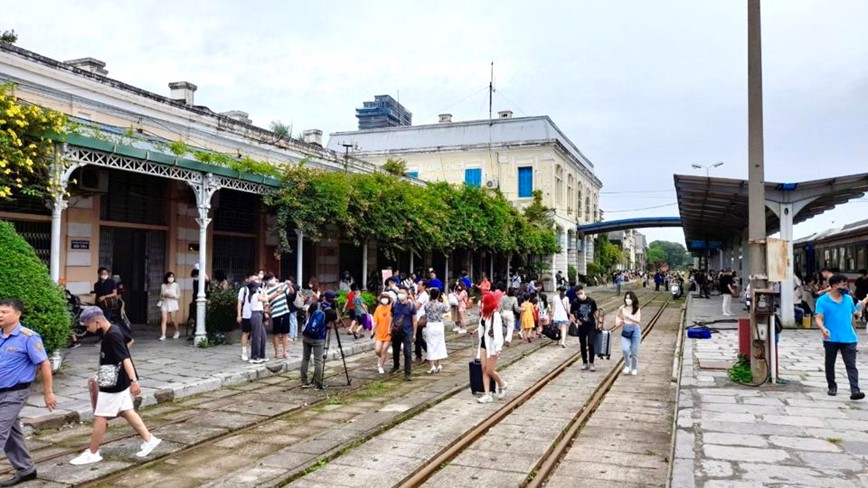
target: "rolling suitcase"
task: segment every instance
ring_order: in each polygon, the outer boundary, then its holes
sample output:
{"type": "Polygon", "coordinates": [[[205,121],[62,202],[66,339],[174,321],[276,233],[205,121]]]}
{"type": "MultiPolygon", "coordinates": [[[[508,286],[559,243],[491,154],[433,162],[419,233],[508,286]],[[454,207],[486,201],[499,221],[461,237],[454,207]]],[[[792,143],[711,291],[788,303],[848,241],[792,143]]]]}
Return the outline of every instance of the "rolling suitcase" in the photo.
{"type": "MultiPolygon", "coordinates": [[[[475,359],[469,362],[470,384],[471,394],[484,393],[483,378],[481,363],[479,359],[475,359]]],[[[494,379],[490,379],[489,392],[493,394],[496,390],[496,383],[494,379]]]]}
{"type": "Polygon", "coordinates": [[[611,359],[611,335],[610,330],[598,330],[594,337],[594,348],[595,352],[599,358],[611,359]]]}

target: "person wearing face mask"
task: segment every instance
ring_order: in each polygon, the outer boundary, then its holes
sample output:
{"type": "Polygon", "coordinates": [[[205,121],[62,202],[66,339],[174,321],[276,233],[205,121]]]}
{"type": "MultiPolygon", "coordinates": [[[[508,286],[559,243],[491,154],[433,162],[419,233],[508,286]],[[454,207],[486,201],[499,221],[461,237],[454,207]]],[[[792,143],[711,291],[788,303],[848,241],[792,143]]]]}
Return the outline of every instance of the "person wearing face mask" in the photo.
{"type": "Polygon", "coordinates": [[[641,332],[640,328],[641,314],[638,298],[633,291],[627,291],[624,296],[624,305],[619,308],[616,318],[616,325],[622,325],[622,335],[621,340],[622,350],[624,357],[624,365],[623,374],[638,375],[638,362],[639,348],[641,341],[641,332]]]}
{"type": "Polygon", "coordinates": [[[116,282],[109,277],[109,270],[104,267],[100,267],[98,271],[98,280],[94,285],[95,302],[97,306],[103,310],[106,318],[111,321],[113,317],[113,311],[117,309],[117,302],[118,292],[116,282]]]}
{"type": "Polygon", "coordinates": [[[289,339],[290,327],[290,311],[288,301],[288,284],[279,282],[276,276],[270,273],[265,276],[266,284],[266,295],[268,299],[272,324],[274,354],[275,358],[288,358],[289,339]],[[282,348],[282,354],[278,349],[279,344],[282,348]]]}
{"type": "Polygon", "coordinates": [[[124,418],[143,440],[137,456],[141,458],[147,457],[162,441],[150,432],[134,408],[133,397],[141,394],[138,375],[130,355],[129,346],[133,341],[123,328],[109,322],[98,307],[85,307],[79,317],[82,324],[86,326],[89,332],[100,337],[99,371],[97,378],[99,389],[94,409],[93,428],[89,448],[68,462],[74,465],[84,465],[102,461],[99,450],[109,419],[120,416],[124,418]]]}
{"type": "Polygon", "coordinates": [[[570,320],[578,326],[580,351],[582,359],[582,370],[588,370],[595,371],[594,360],[596,351],[594,346],[598,320],[598,308],[596,302],[592,298],[588,297],[583,287],[579,285],[575,287],[576,293],[576,299],[571,302],[570,307],[570,320]]]}
{"type": "Polygon", "coordinates": [[[822,335],[825,354],[825,371],[828,387],[828,396],[837,396],[837,384],[835,380],[835,365],[839,350],[844,362],[851,391],[851,400],[862,400],[866,396],[860,389],[858,383],[858,371],[856,366],[857,346],[858,340],[856,332],[856,316],[858,309],[848,289],[848,278],[844,274],[833,274],[828,280],[829,291],[817,299],[815,307],[815,321],[822,335]]]}
{"type": "Polygon", "coordinates": [[[397,295],[398,301],[392,306],[392,318],[393,322],[391,342],[392,342],[393,366],[391,372],[398,372],[400,364],[400,354],[403,346],[404,366],[405,381],[411,381],[412,354],[412,347],[417,328],[417,323],[416,306],[410,298],[409,294],[406,288],[401,288],[397,295]]]}
{"type": "Polygon", "coordinates": [[[171,322],[174,328],[174,332],[173,339],[178,339],[180,335],[178,323],[175,320],[174,313],[179,310],[179,304],[180,290],[179,286],[175,281],[175,277],[174,273],[170,271],[165,274],[161,288],[159,306],[161,310],[161,331],[160,342],[166,339],[167,324],[171,322]]]}
{"type": "Polygon", "coordinates": [[[387,293],[381,293],[378,298],[378,304],[372,317],[373,328],[372,337],[375,341],[375,354],[377,357],[377,368],[380,375],[384,374],[384,369],[391,340],[392,306],[392,301],[391,296],[387,293]]]}

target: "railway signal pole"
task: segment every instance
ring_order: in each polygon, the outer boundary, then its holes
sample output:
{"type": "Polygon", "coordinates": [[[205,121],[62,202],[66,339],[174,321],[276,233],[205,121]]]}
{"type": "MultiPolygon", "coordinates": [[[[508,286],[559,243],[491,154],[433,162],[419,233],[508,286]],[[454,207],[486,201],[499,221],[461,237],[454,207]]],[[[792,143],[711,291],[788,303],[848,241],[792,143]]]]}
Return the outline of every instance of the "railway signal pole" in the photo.
{"type": "MultiPolygon", "coordinates": [[[[767,288],[767,279],[765,243],[766,234],[763,124],[762,73],[761,14],[760,0],[748,0],[748,124],[749,136],[748,147],[749,170],[748,174],[749,204],[749,258],[751,273],[751,289],[753,293],[767,288]]],[[[760,320],[756,313],[756,300],[752,300],[751,315],[751,325],[753,345],[750,357],[752,373],[755,381],[768,375],[766,359],[767,341],[773,341],[775,337],[769,337],[768,325],[760,320]]]]}

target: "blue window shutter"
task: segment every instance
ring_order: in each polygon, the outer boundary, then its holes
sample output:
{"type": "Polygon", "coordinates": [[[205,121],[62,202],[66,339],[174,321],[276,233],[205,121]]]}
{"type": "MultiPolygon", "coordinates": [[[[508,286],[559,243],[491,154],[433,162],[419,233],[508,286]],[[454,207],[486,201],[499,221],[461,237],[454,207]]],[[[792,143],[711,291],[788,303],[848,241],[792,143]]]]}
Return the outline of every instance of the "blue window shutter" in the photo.
{"type": "Polygon", "coordinates": [[[481,177],[482,171],[480,167],[475,169],[465,169],[465,184],[472,186],[481,187],[481,177]]]}
{"type": "Polygon", "coordinates": [[[532,196],[533,188],[533,167],[522,167],[518,169],[518,198],[528,198],[532,196]]]}
{"type": "Polygon", "coordinates": [[[405,174],[409,177],[418,179],[419,175],[419,173],[418,171],[414,171],[412,172],[408,172],[405,174]]]}

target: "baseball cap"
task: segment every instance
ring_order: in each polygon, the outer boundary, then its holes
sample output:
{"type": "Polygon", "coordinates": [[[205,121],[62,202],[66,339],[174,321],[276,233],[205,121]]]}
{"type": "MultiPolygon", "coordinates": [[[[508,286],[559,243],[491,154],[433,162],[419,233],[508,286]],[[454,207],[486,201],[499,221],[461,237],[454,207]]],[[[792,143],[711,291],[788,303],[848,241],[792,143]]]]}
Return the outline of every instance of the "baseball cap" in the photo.
{"type": "Polygon", "coordinates": [[[327,290],[326,292],[325,290],[324,297],[327,299],[332,299],[336,298],[337,294],[332,290],[327,290]]]}
{"type": "Polygon", "coordinates": [[[105,318],[103,311],[99,307],[93,306],[85,306],[80,314],[79,319],[79,323],[86,325],[90,323],[99,318],[105,318]]]}

